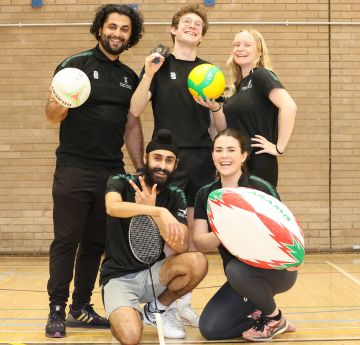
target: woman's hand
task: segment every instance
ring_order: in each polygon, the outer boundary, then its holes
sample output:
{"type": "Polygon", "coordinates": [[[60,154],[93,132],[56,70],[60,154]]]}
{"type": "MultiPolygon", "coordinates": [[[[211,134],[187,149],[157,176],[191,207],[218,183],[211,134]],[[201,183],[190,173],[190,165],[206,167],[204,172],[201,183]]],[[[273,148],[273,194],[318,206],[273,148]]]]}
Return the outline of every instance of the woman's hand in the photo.
{"type": "Polygon", "coordinates": [[[204,101],[202,97],[197,97],[193,96],[194,101],[200,105],[209,109],[212,111],[218,111],[221,106],[221,104],[217,102],[213,99],[209,99],[207,96],[205,100],[204,101]]]}
{"type": "Polygon", "coordinates": [[[303,262],[301,265],[297,266],[292,266],[287,268],[288,271],[296,271],[300,269],[303,265],[303,262]]]}
{"type": "Polygon", "coordinates": [[[280,154],[277,150],[276,148],[276,144],[274,144],[266,139],[266,138],[260,135],[254,135],[256,136],[251,138],[252,142],[251,147],[258,148],[261,150],[256,151],[255,154],[260,154],[267,153],[276,156],[280,156],[280,154]]]}

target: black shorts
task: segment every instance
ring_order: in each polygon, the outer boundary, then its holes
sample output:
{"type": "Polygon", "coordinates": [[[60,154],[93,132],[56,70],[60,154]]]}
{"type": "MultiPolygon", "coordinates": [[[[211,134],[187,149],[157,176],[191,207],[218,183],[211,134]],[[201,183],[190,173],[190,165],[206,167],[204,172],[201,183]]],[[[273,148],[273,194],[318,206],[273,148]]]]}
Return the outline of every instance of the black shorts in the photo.
{"type": "Polygon", "coordinates": [[[213,163],[211,152],[211,147],[207,148],[180,148],[178,157],[179,163],[172,178],[171,183],[182,189],[185,193],[188,207],[193,207],[197,191],[202,187],[213,181],[215,177],[215,167],[213,163]]]}

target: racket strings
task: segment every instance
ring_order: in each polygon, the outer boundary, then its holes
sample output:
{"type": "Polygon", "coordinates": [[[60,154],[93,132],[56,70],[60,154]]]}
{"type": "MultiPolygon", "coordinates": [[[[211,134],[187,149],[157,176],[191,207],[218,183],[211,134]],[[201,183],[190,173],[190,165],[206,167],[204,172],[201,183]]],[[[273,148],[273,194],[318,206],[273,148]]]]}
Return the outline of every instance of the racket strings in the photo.
{"type": "Polygon", "coordinates": [[[156,225],[153,221],[149,216],[138,216],[133,218],[130,224],[129,233],[129,238],[131,249],[134,255],[139,261],[149,265],[153,264],[160,256],[162,252],[163,248],[163,240],[160,235],[159,231],[156,225]]]}

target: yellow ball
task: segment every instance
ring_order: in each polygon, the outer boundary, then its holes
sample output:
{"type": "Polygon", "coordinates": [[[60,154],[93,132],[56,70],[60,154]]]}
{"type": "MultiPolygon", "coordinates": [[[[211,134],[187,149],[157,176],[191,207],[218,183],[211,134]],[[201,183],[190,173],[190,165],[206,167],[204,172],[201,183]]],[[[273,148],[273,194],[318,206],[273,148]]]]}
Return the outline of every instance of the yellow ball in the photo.
{"type": "Polygon", "coordinates": [[[188,76],[187,85],[189,90],[192,95],[198,98],[201,97],[205,100],[206,96],[210,99],[215,99],[219,97],[223,94],[226,85],[225,80],[224,74],[217,66],[210,64],[201,64],[192,69],[188,76]]]}

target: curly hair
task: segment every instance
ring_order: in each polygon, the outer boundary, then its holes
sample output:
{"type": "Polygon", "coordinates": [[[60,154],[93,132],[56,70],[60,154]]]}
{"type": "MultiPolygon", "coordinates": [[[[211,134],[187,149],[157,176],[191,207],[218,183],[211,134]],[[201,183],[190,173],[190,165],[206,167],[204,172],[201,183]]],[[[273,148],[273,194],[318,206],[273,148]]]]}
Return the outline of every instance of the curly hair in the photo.
{"type": "Polygon", "coordinates": [[[137,44],[142,37],[144,30],[144,22],[143,17],[140,13],[133,9],[129,6],[125,5],[111,4],[107,4],[99,7],[92,24],[90,28],[90,33],[94,35],[98,42],[100,38],[99,32],[102,27],[110,14],[115,13],[129,17],[131,21],[131,26],[132,26],[130,39],[126,48],[127,49],[137,44]]]}
{"type": "MultiPolygon", "coordinates": [[[[202,35],[205,36],[209,26],[206,10],[198,5],[190,5],[183,7],[175,13],[172,19],[171,26],[172,27],[178,28],[178,25],[180,21],[181,17],[189,13],[193,13],[197,15],[202,19],[203,23],[202,35]]],[[[175,35],[171,34],[173,42],[175,41],[175,35]]]]}

